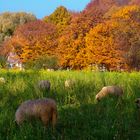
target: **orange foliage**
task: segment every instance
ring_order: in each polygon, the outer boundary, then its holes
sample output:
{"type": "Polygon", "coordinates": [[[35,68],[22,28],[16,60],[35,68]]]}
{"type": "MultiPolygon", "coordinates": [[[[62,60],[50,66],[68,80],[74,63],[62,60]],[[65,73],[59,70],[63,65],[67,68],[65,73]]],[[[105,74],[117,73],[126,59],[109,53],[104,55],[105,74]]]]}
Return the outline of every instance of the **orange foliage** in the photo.
{"type": "Polygon", "coordinates": [[[10,47],[11,49],[15,48],[14,49],[19,56],[22,60],[24,62],[29,61],[27,60],[32,60],[36,59],[41,56],[44,55],[52,55],[54,54],[54,50],[57,44],[55,39],[56,35],[56,30],[54,25],[45,23],[41,21],[37,20],[39,21],[31,22],[21,26],[16,30],[14,35],[6,45],[5,47],[8,48],[10,47]]]}
{"type": "Polygon", "coordinates": [[[40,56],[53,55],[57,56],[59,59],[59,63],[62,68],[82,69],[87,67],[92,64],[103,64],[109,69],[115,69],[113,70],[122,69],[140,69],[140,29],[140,6],[131,5],[133,1],[133,4],[140,1],[136,0],[118,0],[92,0],[83,11],[79,13],[70,12],[64,7],[58,7],[55,12],[48,16],[43,19],[45,22],[39,20],[37,21],[28,23],[24,25],[18,27],[13,36],[9,41],[5,42],[2,48],[1,53],[5,54],[14,49],[19,57],[25,62],[39,58],[40,56]]]}
{"type": "Polygon", "coordinates": [[[140,19],[139,15],[140,11],[140,7],[134,6],[128,6],[123,8],[122,8],[116,12],[112,15],[111,19],[103,23],[97,25],[97,26],[90,30],[89,34],[86,37],[86,52],[88,55],[88,63],[91,64],[95,63],[100,64],[104,64],[111,69],[123,68],[124,69],[131,69],[139,67],[140,57],[139,59],[140,49],[138,46],[140,44],[139,40],[140,34],[140,23],[138,22],[140,19]]]}

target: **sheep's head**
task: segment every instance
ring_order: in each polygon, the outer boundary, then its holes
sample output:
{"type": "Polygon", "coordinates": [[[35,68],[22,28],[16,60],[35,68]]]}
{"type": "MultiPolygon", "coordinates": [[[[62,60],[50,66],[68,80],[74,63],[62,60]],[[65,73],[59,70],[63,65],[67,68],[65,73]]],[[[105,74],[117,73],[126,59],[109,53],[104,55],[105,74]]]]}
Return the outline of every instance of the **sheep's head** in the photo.
{"type": "Polygon", "coordinates": [[[95,98],[98,102],[102,99],[101,98],[98,93],[95,98]]]}
{"type": "Polygon", "coordinates": [[[135,101],[137,108],[139,108],[140,110],[140,98],[137,98],[135,101]]]}
{"type": "Polygon", "coordinates": [[[108,92],[107,92],[106,88],[103,87],[101,91],[99,92],[98,93],[95,98],[98,102],[99,101],[106,96],[108,92]]]}
{"type": "Polygon", "coordinates": [[[38,82],[38,86],[40,90],[48,90],[49,92],[51,84],[50,83],[48,80],[42,80],[38,82]]]}

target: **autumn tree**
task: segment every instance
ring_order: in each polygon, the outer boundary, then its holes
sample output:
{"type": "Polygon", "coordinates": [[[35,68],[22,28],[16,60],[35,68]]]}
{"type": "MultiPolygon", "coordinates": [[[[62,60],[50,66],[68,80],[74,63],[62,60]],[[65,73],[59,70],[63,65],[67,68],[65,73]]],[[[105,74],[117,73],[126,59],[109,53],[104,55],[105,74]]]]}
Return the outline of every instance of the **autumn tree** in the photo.
{"type": "Polygon", "coordinates": [[[96,21],[98,23],[103,21],[103,17],[106,12],[112,7],[114,6],[118,6],[119,5],[118,0],[91,0],[91,1],[86,7],[83,11],[83,13],[84,13],[90,18],[94,20],[94,22],[96,21]]]}
{"type": "Polygon", "coordinates": [[[111,19],[103,23],[99,24],[95,27],[90,30],[89,34],[87,34],[86,39],[86,46],[87,46],[86,50],[88,57],[88,63],[90,64],[95,63],[100,64],[104,64],[110,69],[116,69],[122,67],[120,68],[127,69],[133,69],[138,67],[140,59],[140,46],[139,48],[140,42],[140,38],[139,40],[140,34],[139,30],[140,28],[140,23],[139,25],[140,15],[140,7],[136,6],[127,6],[121,8],[111,16],[111,19]]]}
{"type": "Polygon", "coordinates": [[[76,14],[75,18],[73,15],[72,18],[71,23],[65,30],[62,35],[62,36],[59,37],[59,42],[58,49],[61,55],[60,60],[62,68],[63,67],[70,67],[74,69],[81,69],[85,67],[87,67],[88,63],[87,62],[87,56],[85,52],[85,37],[89,30],[97,25],[102,22],[104,22],[104,14],[108,11],[110,7],[114,6],[117,3],[113,1],[115,0],[109,1],[111,0],[92,0],[81,13],[77,14],[76,14]]]}
{"type": "Polygon", "coordinates": [[[132,5],[140,5],[140,0],[131,0],[129,4],[132,5]]]}
{"type": "Polygon", "coordinates": [[[115,68],[119,65],[120,67],[121,62],[125,62],[124,61],[121,56],[124,52],[119,49],[118,42],[115,42],[114,38],[117,37],[118,37],[119,34],[116,31],[118,27],[119,26],[117,23],[105,22],[107,23],[102,23],[98,25],[92,29],[91,29],[89,33],[86,37],[86,47],[87,45],[86,51],[88,55],[88,64],[103,64],[108,68],[115,68]],[[115,28],[116,30],[114,30],[115,28]]]}
{"type": "Polygon", "coordinates": [[[140,68],[139,64],[140,60],[140,28],[140,7],[135,5],[133,6],[127,6],[121,9],[112,16],[112,19],[114,19],[120,22],[124,26],[122,30],[124,33],[124,35],[122,36],[126,37],[126,39],[124,43],[126,44],[127,41],[126,49],[125,58],[128,65],[130,69],[138,69],[140,68]]]}
{"type": "Polygon", "coordinates": [[[65,67],[70,67],[74,69],[81,69],[82,67],[80,66],[81,64],[79,60],[78,54],[79,54],[82,48],[84,48],[85,43],[84,41],[84,37],[86,34],[90,29],[92,25],[92,21],[86,16],[82,14],[79,14],[79,16],[73,17],[73,18],[70,25],[67,27],[61,36],[59,36],[58,45],[57,51],[60,57],[60,64],[61,66],[67,68],[65,67]]]}
{"type": "Polygon", "coordinates": [[[27,62],[29,60],[34,60],[41,56],[46,55],[53,55],[55,51],[54,50],[56,46],[56,30],[55,26],[49,23],[48,24],[42,21],[38,20],[36,21],[27,23],[18,27],[15,32],[13,37],[9,40],[7,44],[5,45],[3,50],[10,48],[11,50],[15,49],[14,50],[23,62],[27,62]]]}

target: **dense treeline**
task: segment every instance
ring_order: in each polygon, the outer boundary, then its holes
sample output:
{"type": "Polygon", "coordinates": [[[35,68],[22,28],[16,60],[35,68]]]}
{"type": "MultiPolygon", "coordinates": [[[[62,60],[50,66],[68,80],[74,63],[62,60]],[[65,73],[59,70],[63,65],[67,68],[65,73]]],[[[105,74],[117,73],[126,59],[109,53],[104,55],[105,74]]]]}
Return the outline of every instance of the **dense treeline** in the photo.
{"type": "Polygon", "coordinates": [[[94,65],[103,65],[109,70],[121,70],[119,69],[128,70],[135,70],[140,68],[140,4],[140,0],[91,0],[91,1],[82,12],[78,13],[69,11],[63,6],[58,7],[51,15],[45,17],[41,20],[37,20],[36,17],[30,14],[20,13],[4,13],[0,15],[0,21],[2,21],[0,27],[0,31],[1,55],[7,56],[9,52],[14,51],[21,60],[25,64],[29,62],[34,61],[34,62],[42,57],[52,57],[53,56],[58,59],[58,63],[59,67],[63,68],[82,69],[87,68],[94,65]]]}

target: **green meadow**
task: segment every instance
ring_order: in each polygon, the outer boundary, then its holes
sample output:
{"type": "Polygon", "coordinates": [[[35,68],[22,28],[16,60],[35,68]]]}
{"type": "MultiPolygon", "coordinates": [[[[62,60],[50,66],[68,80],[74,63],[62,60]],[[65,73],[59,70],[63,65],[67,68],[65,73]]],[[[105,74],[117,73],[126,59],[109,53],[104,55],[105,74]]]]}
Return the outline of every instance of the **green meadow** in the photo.
{"type": "Polygon", "coordinates": [[[4,77],[6,79],[6,83],[0,85],[0,140],[140,140],[140,113],[137,108],[135,104],[135,99],[140,97],[140,73],[136,72],[128,73],[106,72],[97,72],[75,71],[60,71],[48,72],[43,70],[41,71],[9,71],[1,70],[0,77],[4,77]],[[26,100],[33,99],[44,98],[44,97],[56,99],[58,110],[58,121],[54,132],[49,124],[47,128],[43,126],[41,121],[38,120],[26,121],[19,127],[15,122],[15,112],[19,105],[26,100]],[[114,96],[105,97],[102,101],[97,103],[95,100],[95,96],[101,89],[104,85],[118,85],[124,88],[124,94],[122,98],[112,97],[114,96]],[[37,86],[38,80],[46,80],[44,79],[51,81],[51,88],[50,92],[40,91],[37,86]],[[64,86],[64,81],[67,79],[74,79],[76,83],[73,88],[67,89],[64,86]]]}

